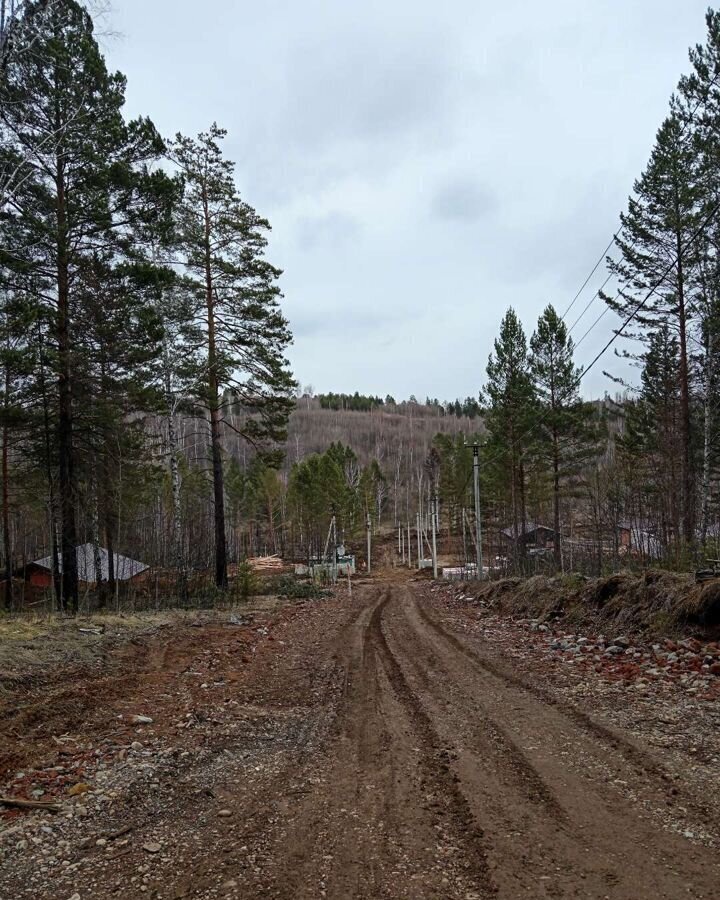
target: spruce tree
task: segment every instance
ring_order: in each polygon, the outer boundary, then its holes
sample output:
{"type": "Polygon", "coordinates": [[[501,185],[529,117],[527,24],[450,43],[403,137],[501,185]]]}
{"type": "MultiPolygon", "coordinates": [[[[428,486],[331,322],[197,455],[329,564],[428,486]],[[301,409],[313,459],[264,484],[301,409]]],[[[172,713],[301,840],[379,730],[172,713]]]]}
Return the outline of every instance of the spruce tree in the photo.
{"type": "Polygon", "coordinates": [[[198,287],[194,323],[202,330],[203,342],[198,361],[196,395],[207,410],[210,419],[215,531],[215,578],[218,588],[227,587],[227,557],[222,435],[227,426],[257,446],[283,438],[293,399],[294,384],[284,354],[292,338],[279,306],[280,292],[277,282],[281,272],[264,259],[269,223],[238,195],[234,179],[234,164],[223,158],[220,144],[226,133],[215,125],[195,140],[178,135],[172,147],[172,156],[185,182],[185,192],[177,213],[178,236],[182,265],[198,287]],[[228,422],[222,391],[232,391],[233,401],[241,403],[245,416],[241,427],[228,422]]]}
{"type": "Polygon", "coordinates": [[[642,357],[641,385],[636,399],[626,404],[626,420],[624,433],[619,440],[621,450],[632,464],[635,478],[642,486],[644,515],[643,531],[647,520],[656,522],[664,547],[673,542],[679,552],[682,537],[681,512],[683,499],[681,478],[683,454],[681,420],[680,341],[667,324],[649,334],[647,348],[642,357]]]}

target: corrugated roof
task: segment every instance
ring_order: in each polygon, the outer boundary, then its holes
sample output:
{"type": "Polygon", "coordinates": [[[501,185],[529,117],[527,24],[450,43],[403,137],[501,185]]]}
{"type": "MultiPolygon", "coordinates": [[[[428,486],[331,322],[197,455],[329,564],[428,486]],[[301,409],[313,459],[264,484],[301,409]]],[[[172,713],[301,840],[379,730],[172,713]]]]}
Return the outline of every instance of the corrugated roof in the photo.
{"type": "MultiPolygon", "coordinates": [[[[554,534],[554,529],[548,526],[528,520],[525,524],[525,534],[531,533],[538,530],[543,530],[554,534]]],[[[507,528],[502,530],[502,534],[511,539],[514,539],[514,526],[510,526],[507,528]]],[[[522,523],[519,523],[518,530],[519,535],[522,536],[522,523]]]]}
{"type": "MultiPolygon", "coordinates": [[[[87,543],[76,548],[78,575],[80,581],[94,583],[96,579],[94,553],[94,544],[87,543]]],[[[116,553],[113,554],[115,579],[119,581],[124,581],[132,578],[148,569],[146,564],[116,553]]],[[[109,576],[109,552],[104,548],[99,548],[101,565],[102,581],[107,581],[109,576]]],[[[33,565],[52,571],[52,557],[48,556],[42,559],[34,561],[33,565]]],[[[62,573],[62,557],[60,557],[60,570],[62,573]]]]}

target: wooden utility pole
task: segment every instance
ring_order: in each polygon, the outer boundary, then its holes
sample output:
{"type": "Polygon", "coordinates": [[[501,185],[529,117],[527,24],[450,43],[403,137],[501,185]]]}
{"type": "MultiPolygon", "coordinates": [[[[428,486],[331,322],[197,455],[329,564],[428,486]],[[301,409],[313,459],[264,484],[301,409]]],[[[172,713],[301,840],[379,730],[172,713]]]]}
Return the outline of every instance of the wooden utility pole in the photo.
{"type": "Polygon", "coordinates": [[[422,544],[421,521],[421,515],[419,511],[416,516],[417,532],[417,540],[418,562],[418,570],[422,570],[422,544]]]}
{"type": "Polygon", "coordinates": [[[476,442],[473,446],[473,464],[474,486],[474,496],[476,527],[476,554],[477,574],[478,580],[482,579],[483,575],[482,545],[481,524],[480,492],[479,477],[479,446],[476,442]]]}
{"type": "Polygon", "coordinates": [[[366,515],[366,523],[367,545],[367,573],[370,574],[371,572],[371,520],[369,512],[366,515]]]}
{"type": "Polygon", "coordinates": [[[431,500],[432,537],[432,552],[433,572],[433,576],[436,580],[438,576],[437,554],[436,537],[436,523],[437,499],[434,495],[431,500]]]}

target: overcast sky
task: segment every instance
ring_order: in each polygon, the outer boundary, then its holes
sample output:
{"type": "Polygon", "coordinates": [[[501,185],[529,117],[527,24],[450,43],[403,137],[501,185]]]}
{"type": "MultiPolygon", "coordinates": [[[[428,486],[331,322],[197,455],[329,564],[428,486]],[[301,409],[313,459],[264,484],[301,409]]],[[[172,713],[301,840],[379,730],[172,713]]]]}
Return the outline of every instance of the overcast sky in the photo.
{"type": "MultiPolygon", "coordinates": [[[[215,120],[229,131],[226,154],[236,161],[240,193],[274,225],[268,258],[283,269],[284,308],[296,337],[290,356],[298,380],[317,389],[450,399],[477,394],[502,315],[510,304],[519,312],[529,337],[540,312],[551,301],[562,314],[613,235],[633,182],[643,168],[679,75],[688,69],[687,47],[704,40],[706,0],[502,0],[354,0],[211,0],[114,0],[112,26],[119,36],[105,44],[110,64],[128,75],[128,113],[150,115],[163,134],[198,133],[215,120]]],[[[578,363],[587,363],[612,333],[609,313],[578,348],[578,363]]],[[[620,370],[610,353],[583,385],[588,397],[613,389],[600,369],[620,370]]],[[[604,277],[601,270],[567,319],[571,325],[604,277]]],[[[573,333],[579,339],[603,309],[598,299],[573,333]]]]}

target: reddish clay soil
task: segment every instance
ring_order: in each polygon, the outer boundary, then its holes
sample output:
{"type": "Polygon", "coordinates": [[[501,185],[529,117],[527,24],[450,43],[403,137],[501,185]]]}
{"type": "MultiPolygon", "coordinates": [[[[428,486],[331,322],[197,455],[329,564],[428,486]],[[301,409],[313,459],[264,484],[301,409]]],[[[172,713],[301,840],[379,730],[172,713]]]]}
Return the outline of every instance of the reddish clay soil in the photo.
{"type": "Polygon", "coordinates": [[[58,799],[60,812],[5,811],[0,818],[0,897],[62,900],[98,898],[408,898],[594,898],[616,900],[719,897],[718,808],[675,752],[647,744],[641,728],[617,728],[607,710],[595,710],[590,690],[573,702],[528,659],[521,665],[491,639],[471,628],[429,585],[397,574],[369,580],[337,598],[259,612],[250,625],[214,618],[150,631],[129,642],[109,639],[91,664],[57,665],[42,678],[18,678],[0,706],[3,735],[0,781],[4,795],[58,799]],[[152,718],[152,723],[132,723],[134,714],[152,718]]]}

